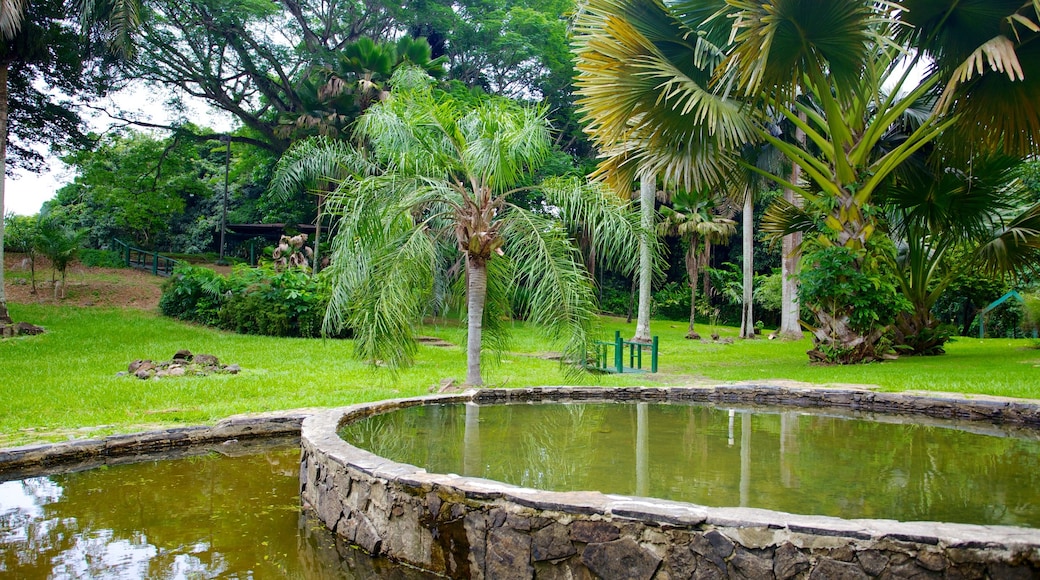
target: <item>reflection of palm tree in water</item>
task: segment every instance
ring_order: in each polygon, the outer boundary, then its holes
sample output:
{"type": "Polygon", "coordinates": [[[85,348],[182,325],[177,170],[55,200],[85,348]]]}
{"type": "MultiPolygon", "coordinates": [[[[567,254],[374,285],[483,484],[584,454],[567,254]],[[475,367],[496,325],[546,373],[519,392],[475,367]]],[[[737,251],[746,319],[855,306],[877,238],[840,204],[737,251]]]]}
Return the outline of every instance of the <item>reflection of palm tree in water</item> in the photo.
{"type": "Polygon", "coordinates": [[[574,489],[575,482],[583,479],[591,469],[592,438],[597,426],[604,421],[604,407],[579,404],[539,406],[542,419],[541,428],[524,432],[520,440],[519,453],[515,453],[504,464],[505,471],[512,475],[514,482],[520,485],[541,489],[560,490],[574,489]]]}

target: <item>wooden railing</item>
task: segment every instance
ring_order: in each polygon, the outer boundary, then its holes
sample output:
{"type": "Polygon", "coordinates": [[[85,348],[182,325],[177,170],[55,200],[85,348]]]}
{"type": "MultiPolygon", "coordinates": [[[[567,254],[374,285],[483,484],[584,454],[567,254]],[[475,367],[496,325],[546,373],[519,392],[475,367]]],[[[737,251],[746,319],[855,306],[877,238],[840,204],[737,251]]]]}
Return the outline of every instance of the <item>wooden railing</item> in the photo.
{"type": "Polygon", "coordinates": [[[598,341],[593,342],[596,352],[596,360],[593,368],[600,371],[621,373],[644,372],[642,365],[644,348],[650,350],[650,373],[656,373],[658,369],[658,337],[654,336],[650,344],[622,340],[620,331],[615,331],[614,342],[598,341]],[[628,366],[625,365],[625,355],[626,345],[628,349],[628,366]]]}
{"type": "Polygon", "coordinates": [[[169,276],[180,261],[153,252],[134,247],[118,239],[113,239],[113,250],[120,254],[125,266],[149,271],[154,275],[169,276]]]}

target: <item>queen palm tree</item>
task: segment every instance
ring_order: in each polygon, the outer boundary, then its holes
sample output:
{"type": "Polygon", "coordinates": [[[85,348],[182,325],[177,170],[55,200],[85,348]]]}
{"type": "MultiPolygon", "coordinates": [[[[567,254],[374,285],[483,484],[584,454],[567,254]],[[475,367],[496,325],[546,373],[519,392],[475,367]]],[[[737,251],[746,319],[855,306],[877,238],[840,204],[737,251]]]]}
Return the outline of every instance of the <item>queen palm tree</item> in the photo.
{"type": "MultiPolygon", "coordinates": [[[[33,27],[33,22],[26,24],[28,0],[0,0],[0,324],[11,323],[4,288],[4,202],[7,155],[9,109],[8,74],[13,63],[41,58],[53,58],[40,40],[39,31],[33,27]]],[[[139,0],[82,0],[74,5],[69,17],[78,16],[87,35],[102,41],[119,56],[128,57],[133,53],[133,35],[139,24],[139,0]]]]}
{"type": "MultiPolygon", "coordinates": [[[[853,257],[848,266],[856,270],[880,262],[871,255],[870,239],[878,229],[871,198],[896,168],[925,144],[940,143],[953,155],[965,149],[1003,149],[1020,154],[1036,153],[1040,129],[1040,4],[1020,1],[958,2],[952,0],[858,1],[821,4],[810,0],[774,0],[770,2],[689,0],[666,4],[657,0],[589,0],[575,25],[580,99],[592,136],[606,155],[598,172],[613,182],[622,183],[638,169],[657,167],[668,177],[700,183],[720,182],[740,162],[739,151],[750,142],[768,141],[805,172],[808,184],[792,183],[783,176],[764,172],[769,178],[801,195],[808,203],[830,208],[821,244],[847,248],[853,257]],[[880,157],[874,153],[887,128],[925,94],[939,95],[936,106],[905,139],[880,157]],[[778,112],[807,135],[807,144],[787,143],[770,133],[766,110],[778,112]],[[919,81],[910,78],[917,63],[931,63],[919,81]],[[806,94],[819,108],[810,107],[795,98],[806,94]]],[[[849,327],[840,314],[815,335],[837,353],[862,340],[862,332],[849,327]]],[[[857,357],[875,358],[870,348],[857,348],[857,357]]]]}
{"type": "MultiPolygon", "coordinates": [[[[326,173],[325,178],[338,184],[328,197],[328,209],[340,217],[329,271],[334,287],[325,322],[326,329],[348,326],[354,330],[358,357],[396,367],[411,363],[415,350],[414,331],[429,307],[437,266],[446,250],[462,255],[467,319],[467,385],[481,385],[481,353],[486,333],[492,346],[502,345],[504,317],[519,308],[553,337],[567,336],[564,360],[584,363],[595,309],[593,287],[578,250],[555,215],[579,222],[597,233],[593,238],[599,256],[634,255],[640,235],[639,225],[619,199],[581,183],[559,179],[539,184],[530,183],[531,172],[547,157],[553,143],[544,113],[501,98],[487,98],[471,106],[435,89],[429,76],[416,68],[404,68],[393,75],[389,97],[368,109],[357,122],[357,144],[332,155],[339,158],[342,178],[326,173]],[[509,203],[510,194],[538,187],[550,205],[547,212],[533,212],[509,203]],[[374,171],[357,171],[372,162],[374,171]]],[[[293,165],[296,177],[274,180],[276,186],[305,178],[328,167],[330,157],[321,153],[328,143],[311,140],[294,145],[296,160],[318,159],[317,167],[293,165]]]]}
{"type": "Polygon", "coordinates": [[[735,222],[731,219],[720,216],[717,212],[711,192],[704,190],[692,192],[684,189],[680,189],[671,195],[671,207],[663,206],[661,210],[662,220],[657,229],[663,235],[680,236],[687,244],[687,249],[684,259],[691,293],[690,300],[691,306],[688,332],[685,338],[700,339],[700,335],[695,330],[696,302],[699,270],[709,265],[711,243],[723,243],[731,237],[735,231],[735,222]]]}

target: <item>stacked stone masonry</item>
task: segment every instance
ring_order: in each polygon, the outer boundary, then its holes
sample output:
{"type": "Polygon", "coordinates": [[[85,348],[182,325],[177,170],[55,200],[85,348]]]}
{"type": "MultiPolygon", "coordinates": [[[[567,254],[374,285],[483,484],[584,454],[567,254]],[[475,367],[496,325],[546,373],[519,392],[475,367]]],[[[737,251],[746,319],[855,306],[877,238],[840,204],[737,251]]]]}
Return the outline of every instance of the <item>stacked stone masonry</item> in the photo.
{"type": "Polygon", "coordinates": [[[660,500],[607,495],[595,492],[546,492],[480,479],[429,473],[409,465],[395,463],[349,445],[335,434],[340,425],[369,415],[411,405],[451,402],[503,403],[542,400],[566,401],[587,400],[688,401],[840,407],[875,413],[914,413],[922,416],[1008,423],[1028,428],[1040,427],[1040,406],[1026,401],[897,395],[859,390],[817,389],[752,385],[705,388],[583,389],[553,388],[473,391],[459,395],[409,399],[349,407],[314,415],[304,421],[302,432],[301,494],[305,506],[338,535],[366,551],[454,578],[503,579],[694,579],[739,578],[757,579],[1040,578],[1040,529],[881,520],[846,520],[742,508],[713,508],[660,500]]]}

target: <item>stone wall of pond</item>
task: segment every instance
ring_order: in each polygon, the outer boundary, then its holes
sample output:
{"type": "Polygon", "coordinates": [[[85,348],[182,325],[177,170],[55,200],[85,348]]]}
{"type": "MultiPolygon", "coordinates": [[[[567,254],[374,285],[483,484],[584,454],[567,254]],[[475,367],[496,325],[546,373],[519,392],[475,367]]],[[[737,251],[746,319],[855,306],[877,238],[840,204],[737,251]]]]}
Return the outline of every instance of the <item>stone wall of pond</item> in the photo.
{"type": "Polygon", "coordinates": [[[305,419],[302,431],[301,493],[305,506],[339,536],[365,550],[455,578],[646,579],[778,578],[841,579],[878,578],[1040,578],[1040,530],[1000,526],[860,520],[795,515],[748,508],[711,508],[675,502],[583,492],[545,492],[480,479],[432,473],[387,460],[345,443],[335,432],[342,423],[399,407],[436,402],[514,402],[536,400],[679,400],[846,407],[872,412],[912,412],[927,416],[1010,422],[1022,426],[1040,426],[1040,406],[1024,401],[903,396],[855,390],[785,388],[753,385],[744,387],[631,389],[553,389],[486,390],[451,396],[401,400],[334,410],[305,419]]]}

